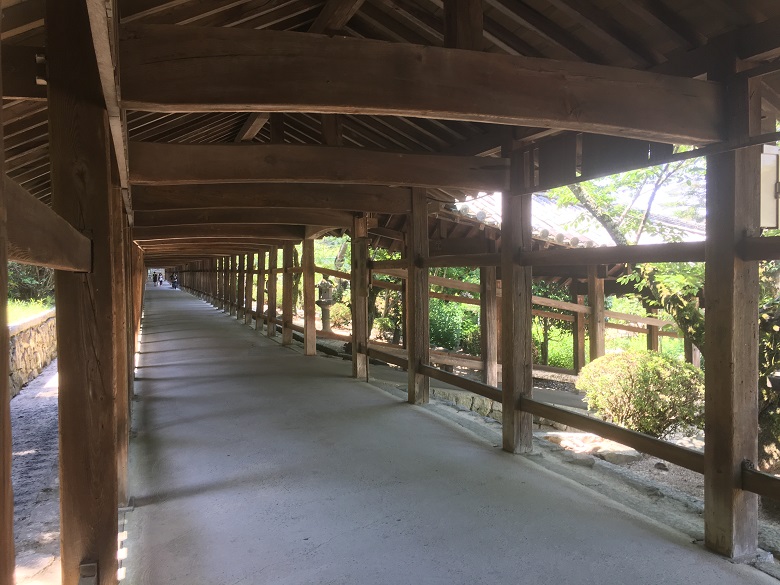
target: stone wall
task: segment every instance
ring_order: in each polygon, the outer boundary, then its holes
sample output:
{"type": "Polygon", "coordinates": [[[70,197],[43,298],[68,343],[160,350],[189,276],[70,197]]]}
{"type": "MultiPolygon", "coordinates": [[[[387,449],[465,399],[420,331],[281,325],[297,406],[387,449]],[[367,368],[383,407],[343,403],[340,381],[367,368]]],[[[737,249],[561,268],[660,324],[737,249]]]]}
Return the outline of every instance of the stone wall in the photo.
{"type": "Polygon", "coordinates": [[[10,388],[12,397],[19,393],[22,387],[37,376],[56,356],[57,352],[55,309],[53,309],[26,321],[9,326],[10,346],[10,388]]]}

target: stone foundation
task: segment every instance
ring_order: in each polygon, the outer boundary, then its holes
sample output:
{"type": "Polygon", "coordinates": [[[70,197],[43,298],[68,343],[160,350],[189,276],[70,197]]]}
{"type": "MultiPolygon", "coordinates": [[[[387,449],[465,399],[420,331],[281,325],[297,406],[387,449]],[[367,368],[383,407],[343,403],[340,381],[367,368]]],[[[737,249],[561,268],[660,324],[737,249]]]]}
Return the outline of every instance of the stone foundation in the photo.
{"type": "Polygon", "coordinates": [[[17,395],[23,386],[39,375],[42,370],[56,357],[57,351],[56,328],[56,313],[54,309],[26,321],[9,326],[10,346],[10,381],[11,397],[17,395]]]}

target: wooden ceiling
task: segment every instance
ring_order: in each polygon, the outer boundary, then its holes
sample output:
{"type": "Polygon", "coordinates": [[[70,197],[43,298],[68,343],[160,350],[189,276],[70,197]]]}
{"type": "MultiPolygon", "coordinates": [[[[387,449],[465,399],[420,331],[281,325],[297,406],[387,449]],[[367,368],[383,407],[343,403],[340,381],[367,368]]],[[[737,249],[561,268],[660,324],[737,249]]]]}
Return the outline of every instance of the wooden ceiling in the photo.
{"type": "MultiPolygon", "coordinates": [[[[239,233],[236,217],[189,211],[176,220],[171,209],[188,209],[182,198],[212,198],[215,206],[242,210],[248,224],[275,223],[278,234],[302,234],[314,223],[344,229],[344,216],[316,218],[317,204],[298,217],[286,210],[264,219],[247,200],[269,198],[271,207],[302,207],[290,198],[306,198],[317,180],[317,164],[331,169],[336,163],[323,148],[312,150],[305,184],[285,184],[289,177],[274,162],[268,174],[258,166],[251,176],[239,177],[233,190],[203,184],[200,172],[235,173],[235,159],[248,153],[250,144],[258,156],[274,145],[307,145],[339,146],[353,158],[344,160],[341,185],[322,186],[324,197],[329,189],[350,190],[349,185],[366,182],[354,169],[376,172],[386,168],[383,157],[404,153],[430,156],[410,162],[400,177],[390,171],[366,188],[366,211],[378,214],[374,244],[399,248],[406,218],[393,188],[404,184],[425,184],[412,176],[419,160],[441,164],[442,177],[429,186],[429,195],[445,205],[482,189],[499,189],[502,184],[489,173],[454,176],[440,156],[494,156],[509,137],[516,144],[539,140],[571,128],[507,125],[484,122],[458,114],[437,118],[421,115],[366,115],[347,110],[336,118],[332,105],[301,112],[302,106],[284,112],[284,105],[265,111],[216,111],[219,107],[171,111],[159,107],[122,111],[129,152],[131,197],[138,212],[138,235],[156,229],[159,235],[188,231],[181,225],[164,225],[166,218],[188,226],[220,225],[208,229],[232,237],[239,233]],[[162,209],[139,178],[153,171],[162,178],[171,200],[179,198],[173,206],[162,209]],[[185,145],[197,162],[174,168],[174,145],[185,145]],[[272,196],[269,180],[282,195],[272,196]],[[220,159],[225,168],[205,164],[220,159]],[[148,161],[139,172],[136,162],[148,161]]],[[[481,26],[464,26],[464,12],[453,19],[441,0],[329,0],[118,0],[120,35],[135,37],[173,30],[144,25],[172,25],[302,32],[427,46],[467,48],[477,52],[549,59],[551,64],[594,64],[693,78],[702,77],[713,53],[728,44],[745,60],[767,68],[780,54],[780,2],[768,0],[483,0],[481,26]]],[[[34,57],[45,53],[44,0],[4,0],[2,24],[4,94],[24,98],[3,100],[6,173],[44,203],[50,201],[48,126],[44,84],[33,83],[45,79],[45,65],[34,57]]],[[[123,98],[135,104],[146,91],[189,90],[185,81],[170,79],[170,88],[134,80],[133,57],[120,47],[119,74],[126,68],[128,88],[122,78],[123,98]]],[[[772,126],[780,113],[780,82],[775,75],[765,76],[764,111],[772,126]]],[[[222,83],[203,75],[200,88],[229,94],[231,78],[249,69],[225,67],[212,73],[222,83]]],[[[278,77],[255,79],[257,90],[275,100],[276,81],[285,77],[284,63],[277,69],[263,69],[278,77]]],[[[473,111],[501,108],[500,86],[492,95],[474,93],[473,111]]],[[[433,220],[430,233],[476,235],[480,229],[477,222],[456,220],[469,228],[441,228],[433,220]]],[[[354,56],[354,74],[365,77],[368,90],[383,83],[381,76],[375,79],[359,54],[354,56]]],[[[648,117],[646,127],[635,130],[641,136],[665,124],[664,116],[648,117]]],[[[697,97],[702,105],[681,116],[707,116],[706,100],[697,97]]],[[[436,55],[420,53],[419,60],[435,64],[436,55]]],[[[482,80],[489,84],[495,75],[489,67],[482,80]]],[[[671,142],[674,129],[657,131],[671,142]]],[[[657,86],[651,82],[646,89],[652,101],[657,86]]],[[[420,106],[410,97],[406,113],[420,106]]],[[[452,87],[452,96],[466,92],[464,87],[452,87]]],[[[320,50],[312,43],[313,60],[320,50]]],[[[339,64],[323,61],[323,69],[339,64]]],[[[343,212],[358,211],[347,205],[343,212]]],[[[468,7],[472,2],[452,2],[468,7]]],[[[626,83],[635,83],[627,72],[626,83]]]]}

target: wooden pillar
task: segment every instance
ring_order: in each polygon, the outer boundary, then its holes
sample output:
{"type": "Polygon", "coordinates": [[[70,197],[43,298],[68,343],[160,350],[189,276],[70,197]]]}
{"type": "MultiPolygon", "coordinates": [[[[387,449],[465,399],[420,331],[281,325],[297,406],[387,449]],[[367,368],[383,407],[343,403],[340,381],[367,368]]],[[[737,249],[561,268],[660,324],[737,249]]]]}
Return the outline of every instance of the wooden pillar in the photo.
{"type": "Polygon", "coordinates": [[[268,277],[268,310],[267,333],[267,337],[275,337],[277,334],[276,324],[277,302],[277,288],[278,276],[277,272],[278,254],[278,247],[272,246],[269,252],[268,277]]]}
{"type": "MultiPolygon", "coordinates": [[[[759,222],[760,146],[707,156],[707,204],[705,289],[707,293],[706,321],[705,418],[705,545],[717,553],[733,558],[748,558],[756,553],[758,496],[740,489],[742,461],[757,461],[758,379],[758,305],[759,287],[757,262],[742,261],[737,250],[742,237],[760,236],[759,222]]],[[[761,96],[756,79],[731,77],[727,83],[729,139],[741,140],[760,132],[761,96]]]]}
{"type": "MultiPolygon", "coordinates": [[[[584,313],[576,312],[574,315],[574,321],[572,325],[573,339],[573,363],[574,369],[578,374],[586,363],[585,345],[586,329],[586,317],[584,313]]],[[[583,295],[578,295],[572,291],[572,302],[585,306],[585,299],[583,295]]]]}
{"type": "Polygon", "coordinates": [[[49,148],[51,165],[52,208],[81,232],[89,234],[93,243],[92,273],[57,272],[55,284],[57,323],[59,382],[60,484],[60,527],[62,582],[69,585],[79,583],[80,564],[97,563],[100,585],[115,585],[117,577],[117,549],[118,503],[115,394],[115,329],[116,307],[112,263],[114,244],[112,229],[121,213],[121,201],[111,181],[111,156],[108,119],[96,62],[86,3],[66,3],[59,0],[47,0],[45,13],[48,81],[49,148]]]}
{"type": "Polygon", "coordinates": [[[366,216],[362,214],[354,218],[351,239],[351,280],[352,330],[352,355],[353,377],[368,380],[368,358],[366,354],[368,349],[368,285],[369,279],[368,272],[368,237],[366,216]]]}
{"type": "Polygon", "coordinates": [[[282,306],[282,345],[288,345],[292,343],[293,337],[293,331],[290,326],[293,322],[293,274],[290,269],[293,267],[293,244],[284,244],[283,249],[282,306]]]}
{"type": "Polygon", "coordinates": [[[237,256],[231,255],[229,258],[229,280],[228,284],[229,290],[228,289],[229,301],[229,313],[231,316],[235,316],[237,312],[237,269],[238,261],[237,256]]]}
{"type": "Polygon", "coordinates": [[[502,292],[502,417],[503,450],[515,453],[532,451],[532,415],[519,409],[520,397],[532,397],[533,382],[532,375],[532,338],[531,334],[532,314],[532,279],[531,268],[518,266],[513,259],[518,252],[530,252],[532,244],[531,211],[532,200],[530,195],[515,195],[524,190],[526,153],[513,151],[511,146],[504,146],[501,155],[510,159],[510,188],[502,194],[502,241],[501,246],[502,292]]]}
{"type": "Polygon", "coordinates": [[[243,320],[245,312],[245,273],[246,255],[240,254],[238,257],[238,263],[236,283],[236,315],[238,320],[243,320]]]}
{"type": "MultiPolygon", "coordinates": [[[[3,358],[0,362],[0,585],[12,585],[14,581],[15,558],[14,537],[14,505],[11,478],[12,443],[10,409],[9,360],[3,358]]],[[[2,185],[0,185],[0,298],[7,299],[7,214],[2,185]]],[[[0,305],[0,355],[5,356],[9,355],[9,337],[7,323],[7,303],[0,305]]],[[[2,120],[0,120],[0,149],[3,145],[3,137],[2,120]]],[[[0,172],[4,163],[0,160],[0,172]]]]}
{"type": "Polygon", "coordinates": [[[592,361],[605,354],[605,307],[604,280],[598,277],[596,266],[588,266],[588,302],[591,309],[589,324],[589,334],[590,360],[592,361]]]}
{"type": "Polygon", "coordinates": [[[256,326],[256,331],[258,332],[262,331],[263,323],[263,317],[265,314],[265,276],[266,272],[265,268],[266,258],[266,252],[262,249],[258,254],[257,285],[257,303],[256,326]]]}
{"type": "Polygon", "coordinates": [[[250,325],[251,323],[253,312],[252,305],[253,301],[254,275],[255,274],[254,265],[255,258],[254,253],[247,254],[245,277],[245,298],[244,305],[245,309],[244,318],[244,323],[250,325]]]}
{"type": "Polygon", "coordinates": [[[423,267],[427,261],[429,250],[429,243],[427,199],[427,190],[420,188],[412,188],[412,208],[409,226],[407,251],[408,273],[406,284],[407,319],[406,330],[409,338],[407,344],[408,366],[408,401],[413,404],[424,404],[429,402],[429,378],[419,372],[419,365],[429,365],[430,352],[429,309],[429,283],[427,267],[423,267]]]}
{"type": "Polygon", "coordinates": [[[222,257],[222,311],[229,314],[230,310],[229,279],[230,281],[229,268],[230,261],[228,257],[222,257]]]}
{"type": "MultiPolygon", "coordinates": [[[[660,327],[653,325],[647,325],[647,349],[650,351],[659,351],[660,346],[659,341],[659,337],[660,327]]],[[[649,313],[653,316],[657,316],[658,312],[658,309],[650,309],[649,313]]]]}
{"type": "Polygon", "coordinates": [[[483,365],[483,380],[487,385],[498,386],[497,317],[496,313],[497,305],[497,296],[496,267],[481,267],[480,272],[480,322],[481,344],[481,354],[483,365]]]}
{"type": "Polygon", "coordinates": [[[302,259],[303,279],[304,334],[304,354],[308,356],[316,355],[315,288],[314,261],[314,239],[303,239],[302,259]]]}

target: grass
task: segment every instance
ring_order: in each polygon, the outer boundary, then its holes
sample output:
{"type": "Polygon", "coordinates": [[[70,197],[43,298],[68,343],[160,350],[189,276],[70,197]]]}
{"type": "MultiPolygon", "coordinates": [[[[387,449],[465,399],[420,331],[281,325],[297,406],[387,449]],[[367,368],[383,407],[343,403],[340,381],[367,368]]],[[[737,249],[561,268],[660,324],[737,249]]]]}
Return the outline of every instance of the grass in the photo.
{"type": "Polygon", "coordinates": [[[53,308],[53,304],[48,300],[33,300],[27,301],[9,300],[7,305],[8,315],[8,323],[11,324],[26,320],[53,308]]]}

